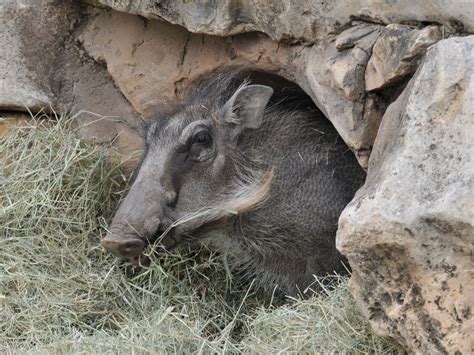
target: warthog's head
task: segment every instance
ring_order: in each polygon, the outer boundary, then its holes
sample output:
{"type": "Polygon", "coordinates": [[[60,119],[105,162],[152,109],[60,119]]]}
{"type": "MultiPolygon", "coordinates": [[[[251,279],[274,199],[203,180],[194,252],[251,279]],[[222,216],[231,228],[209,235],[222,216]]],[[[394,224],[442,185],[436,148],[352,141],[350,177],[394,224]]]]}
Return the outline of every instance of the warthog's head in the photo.
{"type": "Polygon", "coordinates": [[[187,103],[164,117],[159,117],[149,126],[146,136],[146,151],[137,175],[126,197],[116,213],[109,232],[101,242],[102,246],[116,256],[128,258],[135,263],[145,247],[176,221],[192,213],[206,209],[208,213],[173,229],[162,241],[166,247],[172,247],[184,238],[198,235],[204,230],[225,220],[230,211],[243,212],[262,202],[269,189],[271,176],[258,168],[258,163],[248,162],[241,152],[239,138],[244,130],[256,129],[261,126],[265,108],[274,90],[267,86],[243,84],[232,89],[228,80],[217,80],[197,90],[187,103]]]}

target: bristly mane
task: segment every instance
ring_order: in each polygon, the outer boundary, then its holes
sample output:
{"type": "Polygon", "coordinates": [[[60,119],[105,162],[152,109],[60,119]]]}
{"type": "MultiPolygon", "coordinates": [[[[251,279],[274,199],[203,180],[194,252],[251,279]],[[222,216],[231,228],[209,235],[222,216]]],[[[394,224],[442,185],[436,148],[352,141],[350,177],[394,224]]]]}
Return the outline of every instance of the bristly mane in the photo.
{"type": "Polygon", "coordinates": [[[245,68],[237,68],[229,69],[215,73],[210,77],[203,77],[199,78],[189,85],[189,89],[184,92],[184,99],[166,102],[162,103],[153,116],[152,122],[161,121],[165,121],[170,117],[187,107],[192,106],[203,106],[210,109],[218,109],[226,102],[244,81],[249,81],[249,70],[245,68]]]}
{"type": "Polygon", "coordinates": [[[186,93],[186,98],[184,101],[187,106],[192,105],[207,104],[216,108],[220,107],[226,103],[241,84],[245,81],[249,81],[249,76],[248,71],[243,68],[236,68],[215,73],[212,78],[202,78],[196,81],[189,92],[186,93]]]}

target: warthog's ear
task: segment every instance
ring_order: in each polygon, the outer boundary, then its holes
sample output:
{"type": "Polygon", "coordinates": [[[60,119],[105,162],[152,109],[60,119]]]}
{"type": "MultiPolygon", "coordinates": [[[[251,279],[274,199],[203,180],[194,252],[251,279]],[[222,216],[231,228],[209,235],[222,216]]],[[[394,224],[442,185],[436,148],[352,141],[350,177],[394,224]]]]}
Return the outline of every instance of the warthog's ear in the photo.
{"type": "Polygon", "coordinates": [[[263,119],[265,107],[273,93],[273,89],[267,86],[261,85],[244,85],[240,86],[223,107],[223,117],[226,123],[230,124],[230,140],[235,141],[243,130],[247,128],[252,129],[256,129],[261,126],[263,119]]]}

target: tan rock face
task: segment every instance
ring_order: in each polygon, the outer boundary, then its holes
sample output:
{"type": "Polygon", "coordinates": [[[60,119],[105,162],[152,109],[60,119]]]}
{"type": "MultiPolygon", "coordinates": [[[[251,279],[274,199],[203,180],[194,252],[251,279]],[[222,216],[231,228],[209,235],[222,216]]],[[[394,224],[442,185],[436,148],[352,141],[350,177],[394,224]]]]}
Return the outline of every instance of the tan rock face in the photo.
{"type": "Polygon", "coordinates": [[[78,38],[86,50],[95,60],[106,63],[108,71],[136,111],[149,117],[161,103],[178,98],[192,81],[204,75],[208,75],[219,68],[239,64],[270,72],[280,68],[285,64],[277,61],[285,61],[286,52],[277,53],[278,46],[263,35],[248,34],[227,39],[190,33],[181,27],[160,21],[145,21],[137,16],[111,11],[99,11],[78,38]]]}
{"type": "Polygon", "coordinates": [[[390,94],[383,97],[378,94],[367,95],[365,89],[365,68],[372,52],[372,47],[380,34],[386,30],[384,26],[359,23],[342,33],[339,37],[333,36],[311,47],[279,45],[262,34],[244,34],[223,38],[189,33],[181,27],[154,20],[144,20],[133,15],[110,11],[99,10],[96,16],[85,26],[79,37],[84,48],[96,61],[105,63],[110,74],[135,110],[147,117],[151,116],[161,103],[179,98],[195,79],[211,74],[217,69],[242,65],[268,73],[276,73],[298,84],[315,102],[337,129],[348,146],[355,151],[362,166],[367,168],[367,161],[383,112],[390,101],[390,94]]]}
{"type": "MultiPolygon", "coordinates": [[[[392,93],[379,94],[366,92],[365,83],[366,67],[372,55],[372,49],[379,36],[386,31],[385,26],[369,24],[358,22],[334,38],[329,38],[324,42],[307,50],[305,67],[306,77],[311,88],[312,96],[314,100],[334,125],[346,143],[354,152],[363,168],[367,168],[369,155],[383,114],[389,102],[396,96],[392,93]]],[[[403,41],[402,35],[398,40],[403,41]]]]}
{"type": "Polygon", "coordinates": [[[474,323],[474,141],[474,36],[444,40],[429,49],[424,62],[400,97],[390,106],[385,114],[371,155],[366,183],[340,217],[337,246],[348,258],[353,270],[351,286],[358,303],[379,333],[392,339],[413,353],[471,353],[474,346],[472,335],[474,323]]]}

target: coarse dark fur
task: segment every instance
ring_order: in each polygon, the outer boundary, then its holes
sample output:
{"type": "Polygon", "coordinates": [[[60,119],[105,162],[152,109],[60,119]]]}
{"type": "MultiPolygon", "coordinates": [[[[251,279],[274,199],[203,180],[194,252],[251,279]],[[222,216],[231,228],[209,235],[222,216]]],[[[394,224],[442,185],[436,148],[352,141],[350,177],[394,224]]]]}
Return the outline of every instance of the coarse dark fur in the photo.
{"type": "Polygon", "coordinates": [[[271,93],[269,88],[242,82],[239,72],[229,72],[197,86],[184,102],[157,116],[148,129],[146,154],[135,181],[114,219],[111,230],[103,245],[117,255],[135,258],[149,242],[174,222],[197,211],[207,211],[202,216],[175,227],[162,241],[169,248],[188,240],[203,240],[226,251],[251,275],[256,276],[262,286],[270,290],[279,285],[286,293],[295,294],[315,280],[313,276],[344,271],[341,256],[334,246],[339,215],[363,182],[365,175],[351,152],[343,142],[329,121],[320,113],[285,109],[285,102],[278,99],[271,102],[259,118],[251,103],[255,101],[254,107],[265,106],[271,93]],[[248,116],[250,124],[246,126],[243,118],[248,116]]]}

